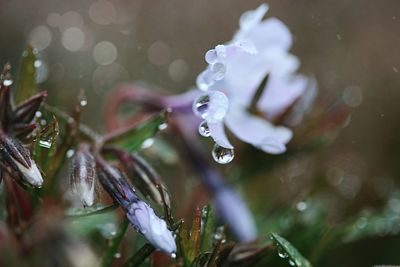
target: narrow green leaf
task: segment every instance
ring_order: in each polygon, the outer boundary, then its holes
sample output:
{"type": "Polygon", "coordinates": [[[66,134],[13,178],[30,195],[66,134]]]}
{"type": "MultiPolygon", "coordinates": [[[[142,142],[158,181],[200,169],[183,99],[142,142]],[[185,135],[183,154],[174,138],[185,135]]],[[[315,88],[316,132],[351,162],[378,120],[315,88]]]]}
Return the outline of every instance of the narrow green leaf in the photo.
{"type": "Polygon", "coordinates": [[[29,45],[24,53],[20,72],[20,76],[17,89],[15,93],[15,98],[17,105],[30,97],[35,94],[36,90],[36,70],[34,65],[36,60],[36,58],[33,47],[29,45]]]}
{"type": "Polygon", "coordinates": [[[158,131],[160,130],[160,126],[166,123],[166,112],[161,112],[161,113],[151,118],[147,121],[118,133],[113,134],[105,138],[105,145],[111,145],[120,147],[131,152],[139,149],[144,142],[155,136],[158,131]]]}
{"type": "Polygon", "coordinates": [[[202,208],[202,220],[203,226],[201,236],[201,251],[204,252],[208,251],[210,247],[212,239],[213,230],[214,224],[212,208],[210,204],[207,205],[202,208]]]}
{"type": "Polygon", "coordinates": [[[98,205],[91,207],[84,208],[78,209],[69,209],[71,210],[67,211],[66,216],[71,217],[83,217],[95,215],[109,212],[114,210],[120,206],[117,204],[113,204],[111,205],[98,205]]]}
{"type": "Polygon", "coordinates": [[[290,264],[290,265],[300,267],[310,267],[312,266],[310,262],[302,256],[300,252],[288,241],[282,237],[275,233],[271,233],[270,236],[272,240],[278,251],[279,256],[283,258],[287,258],[290,264]]]}

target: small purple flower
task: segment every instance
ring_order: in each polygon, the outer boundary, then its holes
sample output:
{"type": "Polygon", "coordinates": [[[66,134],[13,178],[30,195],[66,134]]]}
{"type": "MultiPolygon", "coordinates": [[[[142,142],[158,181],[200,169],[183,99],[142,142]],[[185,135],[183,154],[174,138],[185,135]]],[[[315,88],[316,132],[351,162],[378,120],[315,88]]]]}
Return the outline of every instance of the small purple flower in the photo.
{"type": "Polygon", "coordinates": [[[224,187],[219,190],[215,192],[213,202],[219,215],[227,222],[230,229],[236,236],[239,241],[244,242],[249,242],[255,240],[257,237],[257,232],[254,220],[250,211],[238,194],[228,187],[224,187]]]}
{"type": "Polygon", "coordinates": [[[240,28],[231,41],[206,52],[205,57],[208,67],[197,77],[197,86],[199,94],[193,104],[193,110],[196,115],[203,120],[199,130],[203,136],[211,136],[218,146],[228,149],[234,148],[226,136],[224,126],[228,127],[238,138],[270,154],[279,154],[286,151],[286,144],[292,139],[292,132],[289,128],[274,125],[267,120],[279,116],[309,89],[310,79],[302,75],[294,74],[299,66],[299,60],[288,52],[292,43],[292,37],[286,25],[276,18],[270,18],[262,22],[262,19],[269,7],[264,4],[253,11],[249,11],[243,14],[240,20],[240,28]],[[268,80],[257,101],[253,103],[258,88],[268,74],[268,80]],[[249,111],[252,105],[264,116],[257,116],[249,111]]]}
{"type": "Polygon", "coordinates": [[[104,188],[123,209],[126,213],[126,215],[136,230],[145,236],[145,237],[154,247],[171,255],[176,252],[176,244],[172,232],[168,229],[165,221],[157,216],[149,205],[139,199],[134,190],[130,185],[121,171],[107,163],[104,160],[98,159],[97,162],[98,173],[99,179],[104,188]]]}
{"type": "Polygon", "coordinates": [[[158,217],[150,206],[143,201],[139,200],[139,201],[134,202],[129,206],[129,210],[127,212],[127,216],[131,223],[132,223],[136,230],[143,234],[149,242],[159,249],[165,252],[170,255],[176,252],[176,246],[174,238],[169,230],[168,230],[166,222],[158,217]]]}

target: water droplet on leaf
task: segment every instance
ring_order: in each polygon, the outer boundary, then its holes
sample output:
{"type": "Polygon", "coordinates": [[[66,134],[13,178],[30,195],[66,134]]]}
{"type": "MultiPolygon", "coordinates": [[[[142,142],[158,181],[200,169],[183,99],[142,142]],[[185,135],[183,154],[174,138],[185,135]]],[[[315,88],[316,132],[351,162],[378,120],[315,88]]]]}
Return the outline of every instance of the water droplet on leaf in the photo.
{"type": "Polygon", "coordinates": [[[215,144],[213,149],[212,152],[212,156],[215,161],[220,164],[226,164],[231,162],[234,158],[234,149],[226,148],[221,146],[217,144],[215,144]]]}
{"type": "Polygon", "coordinates": [[[50,148],[51,146],[51,140],[47,139],[42,139],[44,140],[39,140],[39,145],[42,147],[46,148],[50,148]]]}

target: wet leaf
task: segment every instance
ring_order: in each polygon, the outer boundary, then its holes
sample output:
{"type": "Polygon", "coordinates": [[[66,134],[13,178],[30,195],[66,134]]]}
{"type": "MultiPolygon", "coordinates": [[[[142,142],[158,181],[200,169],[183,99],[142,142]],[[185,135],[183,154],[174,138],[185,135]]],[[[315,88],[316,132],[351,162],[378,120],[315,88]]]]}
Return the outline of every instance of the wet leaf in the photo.
{"type": "Polygon", "coordinates": [[[117,133],[114,133],[106,138],[105,143],[107,145],[112,145],[117,146],[124,149],[132,152],[138,150],[146,140],[153,138],[159,130],[160,126],[164,124],[166,120],[166,112],[161,112],[160,114],[156,115],[149,119],[149,120],[117,133]]]}
{"type": "Polygon", "coordinates": [[[35,94],[36,90],[36,70],[34,65],[36,60],[36,58],[33,47],[29,45],[23,55],[23,57],[18,84],[15,94],[15,100],[17,104],[18,104],[29,98],[35,94]]]}
{"type": "Polygon", "coordinates": [[[302,256],[300,252],[288,241],[282,237],[275,233],[271,233],[270,236],[272,240],[278,251],[279,256],[283,258],[287,258],[287,259],[292,266],[303,267],[310,267],[312,266],[310,262],[302,256]]]}
{"type": "Polygon", "coordinates": [[[213,217],[213,212],[210,203],[202,208],[202,223],[201,244],[201,251],[205,252],[206,251],[210,248],[212,239],[214,225],[215,225],[213,217]]]}

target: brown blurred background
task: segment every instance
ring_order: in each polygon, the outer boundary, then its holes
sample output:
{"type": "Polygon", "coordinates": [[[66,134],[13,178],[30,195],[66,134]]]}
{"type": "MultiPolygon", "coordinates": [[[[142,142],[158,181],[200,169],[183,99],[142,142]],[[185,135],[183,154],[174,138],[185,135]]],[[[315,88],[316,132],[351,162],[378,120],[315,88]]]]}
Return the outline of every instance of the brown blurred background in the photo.
{"type": "MultiPolygon", "coordinates": [[[[79,89],[86,89],[89,102],[85,120],[98,129],[101,125],[101,105],[112,88],[120,82],[134,80],[143,80],[166,89],[172,93],[184,91],[194,84],[196,76],[205,66],[203,58],[204,52],[217,44],[230,40],[238,25],[238,19],[244,11],[256,8],[262,1],[218,0],[125,1],[101,0],[72,1],[58,0],[0,0],[0,63],[11,62],[17,71],[23,49],[27,42],[31,42],[39,48],[38,77],[42,89],[50,90],[50,103],[67,106],[73,102],[79,89]]],[[[400,176],[400,137],[398,131],[400,123],[397,119],[400,112],[399,98],[400,78],[400,2],[396,0],[379,1],[345,0],[327,1],[285,0],[270,0],[268,17],[274,16],[284,21],[293,33],[294,41],[292,52],[301,59],[303,73],[315,75],[320,87],[320,96],[339,97],[353,109],[350,123],[333,144],[321,152],[321,157],[328,168],[342,169],[352,177],[352,196],[363,190],[369,194],[382,197],[388,194],[400,176]]]]}

